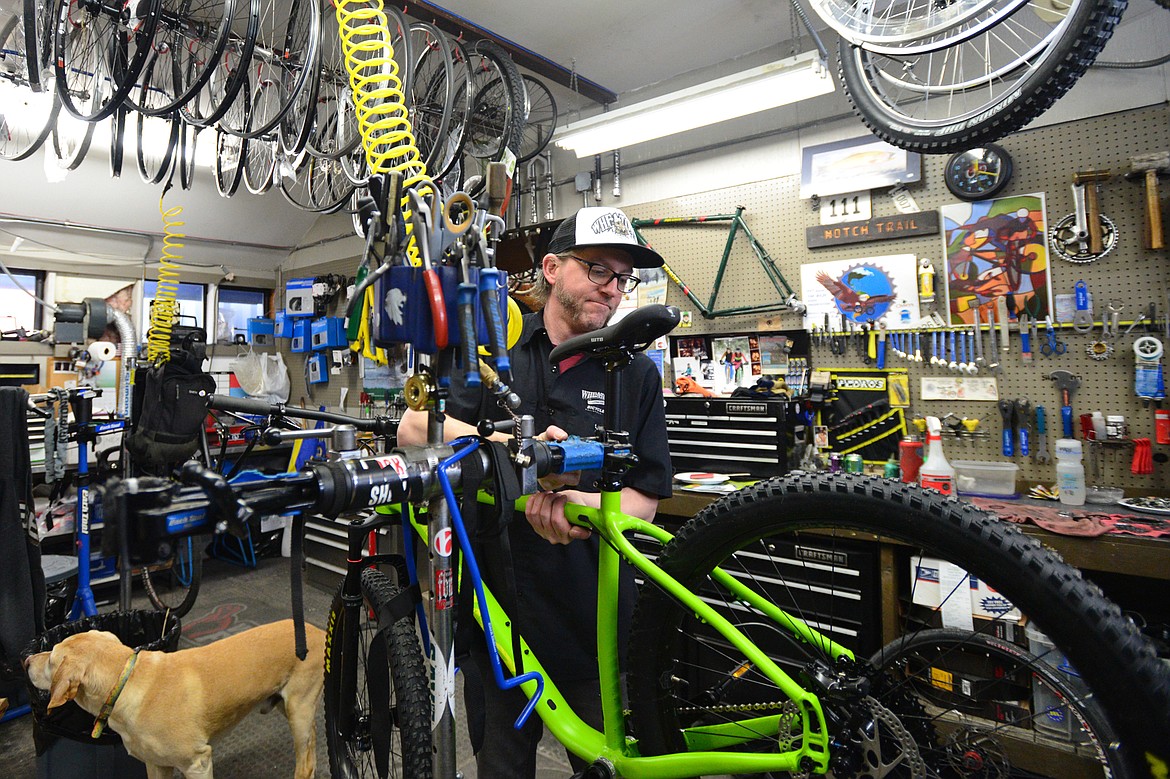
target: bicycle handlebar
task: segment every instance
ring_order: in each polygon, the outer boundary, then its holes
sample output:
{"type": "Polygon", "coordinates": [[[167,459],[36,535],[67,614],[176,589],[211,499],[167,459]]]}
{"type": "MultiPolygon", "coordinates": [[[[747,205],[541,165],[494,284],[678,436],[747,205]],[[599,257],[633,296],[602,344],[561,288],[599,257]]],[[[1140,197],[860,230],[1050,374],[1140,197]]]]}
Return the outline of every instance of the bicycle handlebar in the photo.
{"type": "Polygon", "coordinates": [[[340,424],[352,425],[359,430],[372,432],[378,435],[386,435],[395,431],[397,427],[397,420],[384,416],[369,418],[360,418],[343,414],[312,409],[291,407],[284,404],[274,404],[251,398],[242,398],[215,394],[210,396],[208,403],[209,409],[226,411],[235,413],[264,416],[281,416],[305,419],[318,420],[340,424]]]}

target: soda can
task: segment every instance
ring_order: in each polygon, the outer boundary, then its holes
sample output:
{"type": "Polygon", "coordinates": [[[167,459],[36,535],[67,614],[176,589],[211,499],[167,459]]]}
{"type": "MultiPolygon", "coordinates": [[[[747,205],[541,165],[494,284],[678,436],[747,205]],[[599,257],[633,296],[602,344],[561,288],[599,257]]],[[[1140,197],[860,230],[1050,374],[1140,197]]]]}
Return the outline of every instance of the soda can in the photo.
{"type": "Polygon", "coordinates": [[[842,471],[842,464],[843,456],[838,453],[830,453],[828,458],[829,466],[829,471],[832,473],[837,473],[842,471]]]}
{"type": "Polygon", "coordinates": [[[864,462],[862,456],[856,453],[852,453],[845,456],[844,461],[846,473],[863,473],[864,469],[864,462]]]}

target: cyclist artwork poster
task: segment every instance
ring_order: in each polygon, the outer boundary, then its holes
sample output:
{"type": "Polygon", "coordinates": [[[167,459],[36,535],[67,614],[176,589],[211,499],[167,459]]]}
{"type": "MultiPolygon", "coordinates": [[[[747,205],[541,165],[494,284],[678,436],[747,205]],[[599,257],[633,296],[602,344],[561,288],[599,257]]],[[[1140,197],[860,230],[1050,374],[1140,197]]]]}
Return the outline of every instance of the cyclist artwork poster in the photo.
{"type": "Polygon", "coordinates": [[[1034,320],[1043,321],[1052,311],[1052,295],[1049,258],[1046,241],[1047,230],[1044,194],[1036,193],[941,206],[945,263],[945,282],[949,322],[956,325],[974,323],[974,311],[978,307],[981,322],[992,321],[998,298],[1006,298],[1009,317],[1014,320],[1024,313],[1034,320]]]}
{"type": "Polygon", "coordinates": [[[801,297],[807,306],[804,322],[804,329],[823,328],[827,317],[831,330],[840,332],[851,325],[855,327],[883,322],[890,329],[917,327],[919,319],[919,305],[917,275],[917,257],[912,253],[805,264],[801,266],[801,297]]]}

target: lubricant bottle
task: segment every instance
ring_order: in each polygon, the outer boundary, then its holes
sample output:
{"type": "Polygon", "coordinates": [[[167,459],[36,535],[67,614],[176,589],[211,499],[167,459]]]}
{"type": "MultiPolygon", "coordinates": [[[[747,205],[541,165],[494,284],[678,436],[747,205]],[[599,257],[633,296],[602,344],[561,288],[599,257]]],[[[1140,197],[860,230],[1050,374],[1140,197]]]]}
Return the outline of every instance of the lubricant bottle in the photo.
{"type": "Polygon", "coordinates": [[[1059,439],[1055,445],[1056,469],[1057,485],[1060,502],[1065,505],[1081,506],[1085,504],[1086,490],[1085,470],[1082,461],[1082,443],[1076,439],[1059,439]]]}
{"type": "Polygon", "coordinates": [[[954,494],[954,482],[955,470],[947,460],[943,451],[941,436],[941,421],[936,417],[926,417],[927,429],[927,453],[926,458],[919,470],[919,482],[922,487],[935,489],[944,494],[949,495],[954,494]]]}

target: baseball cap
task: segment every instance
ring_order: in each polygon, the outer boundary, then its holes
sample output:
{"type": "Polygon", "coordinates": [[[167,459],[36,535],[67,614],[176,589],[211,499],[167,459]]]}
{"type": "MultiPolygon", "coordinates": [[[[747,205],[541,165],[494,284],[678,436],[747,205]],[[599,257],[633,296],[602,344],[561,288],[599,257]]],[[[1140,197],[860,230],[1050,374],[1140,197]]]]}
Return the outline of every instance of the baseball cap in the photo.
{"type": "Polygon", "coordinates": [[[558,226],[548,244],[548,253],[563,254],[579,247],[595,246],[620,248],[631,254],[634,268],[649,268],[663,266],[663,258],[654,250],[639,243],[628,217],[619,209],[611,207],[584,207],[566,219],[558,226]]]}

